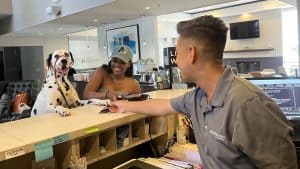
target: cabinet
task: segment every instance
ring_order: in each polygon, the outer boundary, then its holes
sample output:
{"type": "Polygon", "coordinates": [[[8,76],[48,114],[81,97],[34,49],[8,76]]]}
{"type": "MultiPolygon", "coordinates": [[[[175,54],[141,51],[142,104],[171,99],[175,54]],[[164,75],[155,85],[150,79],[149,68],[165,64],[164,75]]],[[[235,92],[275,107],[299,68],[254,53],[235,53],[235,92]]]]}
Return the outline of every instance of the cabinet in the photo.
{"type": "Polygon", "coordinates": [[[18,47],[4,47],[2,51],[0,51],[0,63],[1,67],[0,74],[0,80],[14,81],[21,80],[22,80],[22,70],[21,59],[20,48],[18,47]]]}
{"type": "Polygon", "coordinates": [[[41,81],[44,77],[44,66],[43,47],[39,46],[22,46],[18,47],[7,47],[1,48],[0,46],[0,81],[6,80],[7,81],[33,80],[37,80],[41,81]]]}

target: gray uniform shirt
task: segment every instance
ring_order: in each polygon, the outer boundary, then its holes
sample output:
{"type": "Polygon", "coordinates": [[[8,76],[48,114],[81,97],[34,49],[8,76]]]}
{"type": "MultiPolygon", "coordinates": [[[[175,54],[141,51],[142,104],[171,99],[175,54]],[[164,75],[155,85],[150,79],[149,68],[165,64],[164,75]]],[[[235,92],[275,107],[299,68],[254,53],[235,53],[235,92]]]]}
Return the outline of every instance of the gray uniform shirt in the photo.
{"type": "Polygon", "coordinates": [[[227,66],[217,85],[212,99],[210,103],[207,102],[206,94],[199,88],[171,100],[171,105],[176,111],[184,113],[191,119],[196,140],[202,161],[205,169],[250,169],[254,168],[283,169],[297,169],[296,151],[292,140],[293,130],[289,122],[284,116],[278,105],[264,94],[264,92],[251,83],[246,80],[233,75],[230,67],[227,66]]]}

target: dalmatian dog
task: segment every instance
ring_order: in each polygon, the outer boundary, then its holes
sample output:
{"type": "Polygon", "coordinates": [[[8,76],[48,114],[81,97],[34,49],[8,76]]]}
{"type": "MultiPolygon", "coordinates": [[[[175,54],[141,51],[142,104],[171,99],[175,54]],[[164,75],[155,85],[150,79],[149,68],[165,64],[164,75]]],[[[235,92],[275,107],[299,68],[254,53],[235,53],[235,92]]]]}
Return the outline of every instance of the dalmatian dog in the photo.
{"type": "Polygon", "coordinates": [[[109,100],[89,99],[91,100],[80,100],[76,91],[67,77],[68,72],[74,61],[72,54],[67,50],[63,49],[59,49],[50,54],[47,60],[47,64],[48,68],[47,75],[42,88],[38,95],[34,105],[31,112],[31,117],[38,115],[55,112],[62,116],[66,116],[70,115],[70,109],[73,108],[90,104],[106,106],[110,104],[109,100]]]}

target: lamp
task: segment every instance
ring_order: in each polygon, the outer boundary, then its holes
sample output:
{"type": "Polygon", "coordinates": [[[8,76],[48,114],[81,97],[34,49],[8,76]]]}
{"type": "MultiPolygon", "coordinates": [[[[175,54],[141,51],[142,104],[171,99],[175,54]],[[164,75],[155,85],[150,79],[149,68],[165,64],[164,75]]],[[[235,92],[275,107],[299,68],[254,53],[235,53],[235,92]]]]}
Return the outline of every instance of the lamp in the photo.
{"type": "Polygon", "coordinates": [[[49,15],[53,15],[57,16],[61,14],[61,6],[55,5],[51,6],[46,8],[46,13],[49,15]]]}

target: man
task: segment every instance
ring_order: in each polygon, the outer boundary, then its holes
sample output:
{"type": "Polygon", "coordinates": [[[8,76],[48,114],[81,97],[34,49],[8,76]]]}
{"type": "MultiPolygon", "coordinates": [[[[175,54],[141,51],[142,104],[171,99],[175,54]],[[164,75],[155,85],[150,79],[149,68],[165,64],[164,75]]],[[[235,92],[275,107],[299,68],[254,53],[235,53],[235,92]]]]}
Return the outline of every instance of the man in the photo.
{"type": "Polygon", "coordinates": [[[187,115],[191,119],[196,140],[203,163],[205,169],[225,169],[229,168],[248,169],[257,168],[280,169],[297,169],[295,148],[292,141],[293,130],[289,123],[278,106],[259,89],[255,86],[244,79],[235,76],[229,66],[224,67],[222,61],[228,28],[225,25],[222,20],[211,16],[204,16],[187,21],[180,22],[177,26],[177,30],[180,35],[176,46],[177,54],[177,63],[185,80],[196,84],[198,88],[184,95],[170,100],[152,100],[135,103],[136,102],[113,102],[111,112],[134,112],[152,115],[165,115],[176,112],[181,112],[187,115]]]}

